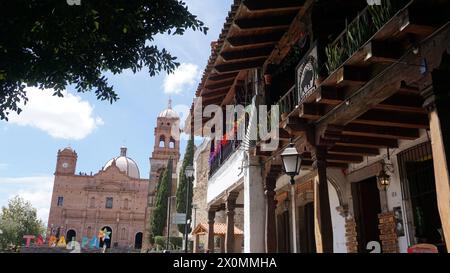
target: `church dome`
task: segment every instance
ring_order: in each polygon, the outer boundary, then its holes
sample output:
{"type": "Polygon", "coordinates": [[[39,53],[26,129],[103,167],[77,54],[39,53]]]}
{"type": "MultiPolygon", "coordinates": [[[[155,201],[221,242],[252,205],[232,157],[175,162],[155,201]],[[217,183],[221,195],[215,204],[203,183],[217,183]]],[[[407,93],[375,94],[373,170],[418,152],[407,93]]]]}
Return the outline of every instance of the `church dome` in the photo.
{"type": "Polygon", "coordinates": [[[171,103],[171,99],[169,99],[168,108],[160,112],[158,116],[160,118],[179,118],[178,113],[172,109],[171,103]]]}
{"type": "Polygon", "coordinates": [[[127,148],[123,147],[122,146],[120,156],[114,158],[108,161],[103,168],[104,171],[114,163],[119,169],[120,170],[124,172],[129,176],[133,178],[139,179],[140,177],[139,169],[137,163],[132,159],[126,156],[127,148]]]}

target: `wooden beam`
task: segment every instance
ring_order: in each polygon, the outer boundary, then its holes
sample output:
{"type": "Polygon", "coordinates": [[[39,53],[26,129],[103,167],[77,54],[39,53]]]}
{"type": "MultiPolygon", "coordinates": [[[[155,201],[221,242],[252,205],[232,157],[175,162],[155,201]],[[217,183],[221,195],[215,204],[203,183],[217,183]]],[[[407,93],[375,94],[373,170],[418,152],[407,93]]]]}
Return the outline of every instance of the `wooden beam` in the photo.
{"type": "Polygon", "coordinates": [[[278,9],[295,8],[299,8],[304,5],[305,0],[275,0],[277,1],[271,0],[245,0],[244,3],[248,10],[253,11],[269,10],[278,9]]]}
{"type": "Polygon", "coordinates": [[[348,168],[348,164],[347,163],[331,162],[327,162],[327,167],[330,168],[335,168],[346,169],[348,168]]]}
{"type": "Polygon", "coordinates": [[[294,45],[301,39],[306,39],[306,33],[309,33],[309,23],[307,23],[309,17],[307,13],[311,11],[311,7],[314,5],[315,1],[311,0],[307,0],[299,11],[298,11],[289,28],[279,40],[274,50],[269,57],[265,64],[265,68],[269,63],[276,64],[280,64],[285,58],[289,53],[294,45]]]}
{"type": "Polygon", "coordinates": [[[270,46],[265,46],[256,48],[244,49],[232,50],[224,51],[220,54],[225,61],[229,61],[243,59],[247,59],[261,57],[265,57],[269,56],[273,49],[273,45],[268,45],[270,46]]]}
{"type": "Polygon", "coordinates": [[[344,100],[344,94],[341,89],[331,86],[321,86],[317,88],[316,93],[317,91],[316,102],[319,103],[332,105],[336,105],[340,103],[344,100]]]}
{"type": "MultiPolygon", "coordinates": [[[[328,124],[346,125],[362,115],[369,109],[382,102],[394,94],[399,90],[402,80],[406,83],[404,87],[422,77],[418,68],[407,64],[420,63],[420,58],[412,52],[407,52],[402,58],[402,63],[394,63],[378,74],[376,80],[370,81],[353,94],[350,101],[350,106],[343,103],[328,112],[326,116],[315,122],[316,134],[316,141],[320,141],[320,137],[326,130],[328,124]]],[[[421,46],[421,56],[427,56],[428,65],[430,69],[437,66],[440,63],[441,53],[444,52],[450,43],[450,28],[448,26],[440,29],[431,37],[422,41],[421,46]]]]}
{"type": "Polygon", "coordinates": [[[391,127],[371,125],[363,124],[351,123],[345,126],[344,126],[341,132],[344,135],[364,136],[373,137],[381,137],[395,139],[404,139],[413,140],[419,138],[419,130],[412,128],[405,128],[391,127]]]}
{"type": "Polygon", "coordinates": [[[234,22],[239,28],[244,30],[253,29],[276,28],[282,28],[287,29],[290,25],[295,14],[290,15],[286,14],[286,15],[269,16],[263,17],[250,18],[246,18],[236,19],[234,22]]]}
{"type": "Polygon", "coordinates": [[[380,41],[373,40],[367,44],[364,48],[366,56],[364,60],[367,61],[379,63],[391,63],[396,61],[400,58],[402,54],[402,50],[399,44],[396,42],[388,41],[390,40],[380,41]]]}
{"type": "Polygon", "coordinates": [[[336,145],[342,144],[346,146],[358,147],[381,148],[385,147],[394,148],[398,148],[398,141],[395,139],[380,138],[370,137],[355,136],[345,135],[341,135],[338,140],[334,140],[334,141],[336,145]]]}
{"type": "Polygon", "coordinates": [[[360,147],[356,147],[346,146],[336,145],[329,149],[328,153],[331,154],[336,154],[353,155],[357,155],[374,156],[379,155],[379,150],[376,148],[360,147]]]}
{"type": "Polygon", "coordinates": [[[363,156],[357,155],[351,155],[333,154],[327,154],[326,157],[328,162],[348,163],[358,163],[363,161],[363,156]]]}
{"type": "Polygon", "coordinates": [[[300,118],[311,119],[317,119],[324,115],[324,109],[323,105],[314,103],[304,103],[299,106],[299,116],[300,118]]]}
{"type": "Polygon", "coordinates": [[[312,159],[302,159],[301,165],[304,166],[312,166],[314,162],[313,161],[312,159]]]}
{"type": "Polygon", "coordinates": [[[292,135],[287,131],[282,128],[279,128],[279,139],[282,140],[290,140],[291,137],[292,139],[292,135]]]}
{"type": "Polygon", "coordinates": [[[234,81],[234,79],[230,79],[232,80],[229,80],[217,83],[206,85],[205,88],[212,91],[219,89],[222,89],[226,87],[231,87],[233,85],[234,81]]]}
{"type": "Polygon", "coordinates": [[[220,81],[234,78],[239,74],[236,72],[232,72],[234,73],[217,74],[211,74],[208,79],[208,80],[213,81],[220,81]]]}
{"type": "Polygon", "coordinates": [[[353,84],[361,85],[368,81],[369,77],[368,76],[368,72],[366,67],[361,67],[351,66],[345,65],[337,70],[336,72],[337,74],[336,78],[337,78],[336,84],[341,85],[355,85],[353,84]]]}
{"type": "Polygon", "coordinates": [[[283,121],[282,120],[281,125],[280,127],[285,130],[291,135],[295,136],[305,132],[308,128],[306,120],[296,117],[290,116],[283,121]]]}
{"type": "Polygon", "coordinates": [[[264,65],[265,58],[261,58],[259,59],[239,62],[229,63],[220,64],[215,66],[215,69],[220,72],[225,72],[238,71],[252,68],[256,68],[262,66],[263,63],[264,65]]]}
{"type": "Polygon", "coordinates": [[[206,104],[211,104],[211,102],[221,101],[225,98],[226,94],[218,94],[214,96],[202,97],[202,102],[206,104]]]}
{"type": "Polygon", "coordinates": [[[429,128],[429,123],[427,114],[410,113],[398,112],[394,113],[390,111],[378,110],[369,110],[364,114],[353,121],[353,123],[374,125],[407,128],[412,128],[425,129],[429,128]]]}
{"type": "Polygon", "coordinates": [[[228,37],[227,40],[233,47],[245,46],[263,44],[274,44],[283,36],[284,32],[285,31],[272,31],[272,32],[260,34],[246,35],[241,35],[228,37]]]}
{"type": "Polygon", "coordinates": [[[402,15],[399,31],[409,33],[422,36],[427,36],[433,33],[436,29],[435,25],[440,23],[435,22],[436,19],[434,15],[435,11],[430,13],[431,12],[425,12],[422,10],[408,8],[402,15]]]}
{"type": "Polygon", "coordinates": [[[228,92],[230,88],[229,87],[225,87],[227,88],[213,90],[205,89],[204,88],[201,94],[201,96],[207,96],[213,94],[224,93],[224,94],[228,93],[228,92]]]}
{"type": "Polygon", "coordinates": [[[402,94],[397,93],[379,104],[372,107],[375,109],[385,110],[399,112],[404,112],[419,113],[426,114],[426,110],[422,107],[423,103],[422,97],[418,95],[402,94]]]}

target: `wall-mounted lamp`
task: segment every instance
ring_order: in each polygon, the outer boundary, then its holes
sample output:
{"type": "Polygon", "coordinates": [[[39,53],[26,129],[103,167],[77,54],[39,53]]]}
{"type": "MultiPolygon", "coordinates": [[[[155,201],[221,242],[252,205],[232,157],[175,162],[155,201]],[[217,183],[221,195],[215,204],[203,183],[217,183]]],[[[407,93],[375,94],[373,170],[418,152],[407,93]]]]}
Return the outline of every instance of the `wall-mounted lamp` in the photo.
{"type": "Polygon", "coordinates": [[[381,161],[381,169],[377,177],[378,186],[380,190],[387,190],[390,184],[390,176],[387,174],[386,169],[388,169],[393,166],[392,165],[392,164],[385,163],[384,161],[381,161]]]}

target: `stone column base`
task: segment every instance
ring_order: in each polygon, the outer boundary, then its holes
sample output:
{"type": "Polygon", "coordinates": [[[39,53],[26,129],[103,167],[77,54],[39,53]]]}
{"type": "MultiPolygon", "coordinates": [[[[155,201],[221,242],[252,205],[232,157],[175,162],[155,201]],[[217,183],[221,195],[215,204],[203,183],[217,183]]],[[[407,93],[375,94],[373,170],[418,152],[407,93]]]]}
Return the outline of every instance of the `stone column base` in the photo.
{"type": "Polygon", "coordinates": [[[354,218],[352,217],[348,217],[345,221],[345,232],[346,242],[347,252],[350,253],[357,253],[358,251],[357,231],[356,230],[356,222],[354,218]]]}
{"type": "Polygon", "coordinates": [[[395,217],[394,212],[386,212],[378,215],[379,221],[380,239],[383,253],[399,253],[398,244],[398,238],[396,232],[395,217]]]}

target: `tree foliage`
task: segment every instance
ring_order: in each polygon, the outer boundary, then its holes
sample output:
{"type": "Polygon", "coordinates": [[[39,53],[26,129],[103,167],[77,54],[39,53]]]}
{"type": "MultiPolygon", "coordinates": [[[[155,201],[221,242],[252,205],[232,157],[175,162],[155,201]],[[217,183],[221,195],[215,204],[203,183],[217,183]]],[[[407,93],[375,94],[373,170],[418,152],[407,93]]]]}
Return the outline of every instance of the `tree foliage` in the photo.
{"type": "Polygon", "coordinates": [[[172,180],[172,176],[173,162],[170,158],[168,164],[163,173],[160,177],[160,181],[158,183],[157,188],[155,208],[152,215],[151,220],[151,237],[159,236],[163,235],[164,229],[166,225],[167,219],[168,197],[170,196],[172,180]]]}
{"type": "MultiPolygon", "coordinates": [[[[189,182],[185,175],[185,170],[188,165],[193,166],[194,148],[194,142],[192,136],[187,144],[186,151],[184,156],[182,166],[179,175],[179,182],[176,195],[177,204],[176,208],[178,213],[186,213],[186,192],[188,188],[187,185],[189,185],[188,210],[187,215],[187,219],[191,219],[191,215],[192,207],[191,208],[192,200],[192,191],[193,187],[192,182],[189,182]]],[[[185,232],[185,224],[179,224],[178,227],[179,231],[184,234],[185,232]]],[[[190,232],[190,227],[188,227],[188,232],[190,232]]]]}
{"type": "Polygon", "coordinates": [[[172,72],[179,64],[169,52],[152,44],[155,35],[165,33],[181,36],[187,29],[198,30],[206,33],[208,28],[190,12],[184,2],[177,0],[155,0],[109,1],[99,0],[81,1],[81,5],[68,5],[66,1],[45,1],[29,0],[27,1],[0,1],[0,119],[6,119],[10,111],[21,112],[19,105],[27,102],[25,86],[37,86],[41,88],[53,88],[57,96],[62,96],[62,90],[68,85],[73,84],[78,92],[95,91],[96,99],[114,102],[119,98],[103,73],[109,71],[116,75],[126,69],[136,72],[147,66],[150,77],[162,71],[172,72]]]}
{"type": "Polygon", "coordinates": [[[4,250],[9,248],[12,246],[18,246],[24,243],[23,235],[35,235],[44,234],[45,228],[41,220],[37,219],[36,209],[28,202],[26,202],[21,198],[17,196],[10,200],[7,207],[2,207],[0,214],[0,228],[1,232],[0,237],[0,250],[4,250]]]}

